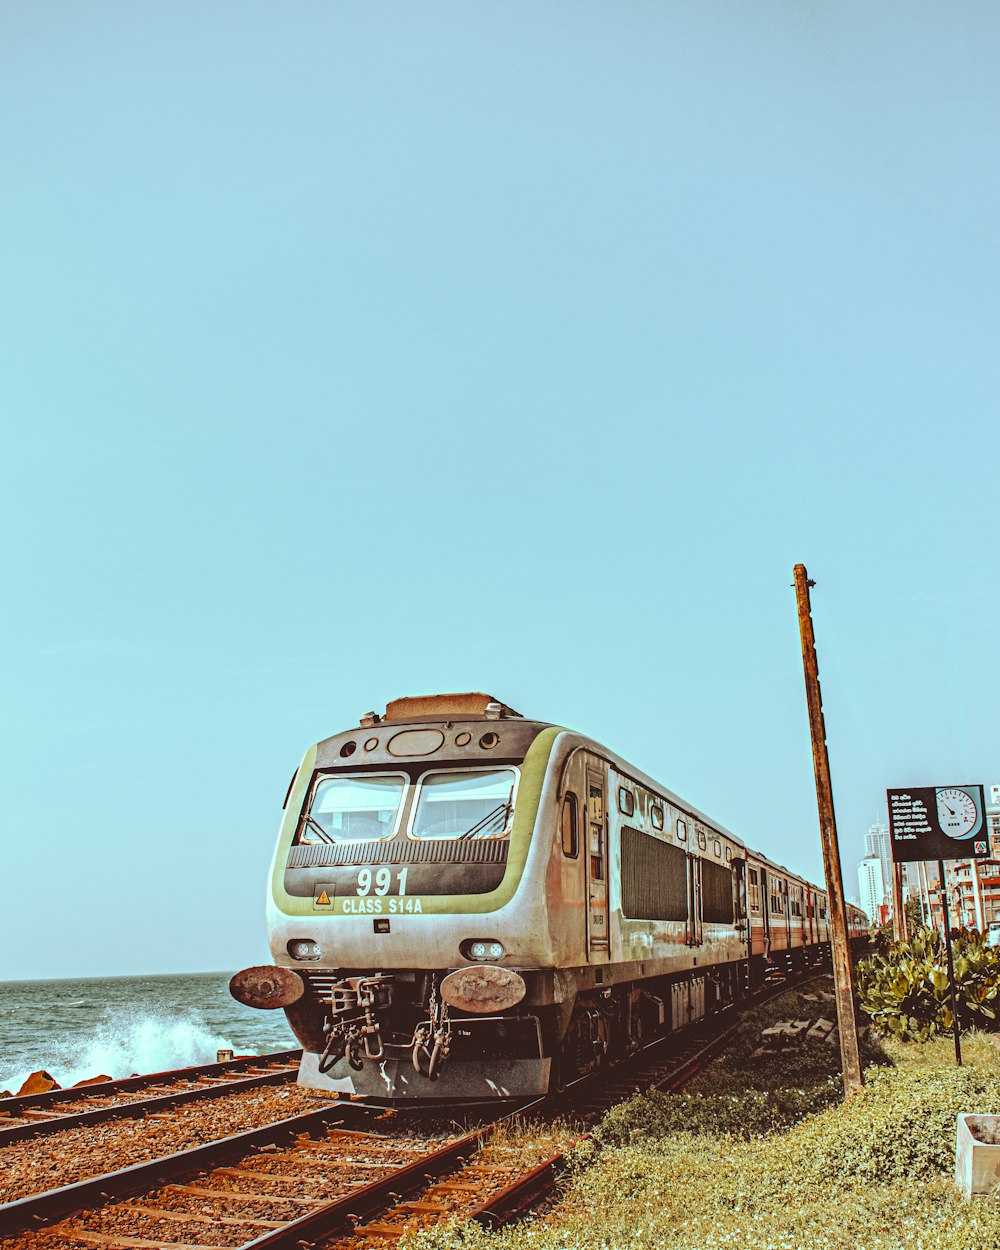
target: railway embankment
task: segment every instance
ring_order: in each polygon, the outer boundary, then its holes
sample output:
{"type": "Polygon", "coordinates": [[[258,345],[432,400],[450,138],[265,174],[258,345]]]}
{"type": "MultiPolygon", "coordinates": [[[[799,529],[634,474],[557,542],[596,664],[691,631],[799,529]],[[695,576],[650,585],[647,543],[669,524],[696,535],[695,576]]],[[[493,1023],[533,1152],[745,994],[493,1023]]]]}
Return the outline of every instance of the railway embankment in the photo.
{"type": "Polygon", "coordinates": [[[498,1233],[458,1221],[417,1232],[402,1241],[402,1250],[594,1250],[622,1247],[712,1250],[717,1247],[836,1250],[1000,1250],[1000,1198],[964,1202],[952,1182],[956,1113],[969,1110],[1000,1112],[1000,1053],[986,1035],[970,1035],[964,1044],[965,1067],[956,1069],[950,1038],[910,1044],[868,1041],[865,1052],[866,1086],[849,1104],[843,1104],[836,1047],[821,1043],[755,1056],[763,1029],[779,1021],[808,1016],[813,1004],[800,990],[791,992],[746,1016],[725,1052],[678,1094],[637,1095],[609,1111],[590,1139],[576,1149],[562,1191],[542,1214],[498,1233]]]}

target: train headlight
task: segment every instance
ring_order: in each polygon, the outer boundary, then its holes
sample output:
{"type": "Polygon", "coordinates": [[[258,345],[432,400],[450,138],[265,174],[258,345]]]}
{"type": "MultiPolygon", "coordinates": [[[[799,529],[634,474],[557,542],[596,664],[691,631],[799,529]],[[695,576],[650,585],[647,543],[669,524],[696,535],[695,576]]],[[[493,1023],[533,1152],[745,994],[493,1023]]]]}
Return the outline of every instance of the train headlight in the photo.
{"type": "Polygon", "coordinates": [[[462,944],[461,951],[465,958],[480,961],[501,959],[505,953],[505,949],[499,941],[491,940],[470,940],[462,944]]]}
{"type": "Polygon", "coordinates": [[[288,952],[293,959],[300,961],[315,961],[320,959],[321,951],[318,943],[312,940],[295,939],[288,942],[287,947],[288,952]]]}

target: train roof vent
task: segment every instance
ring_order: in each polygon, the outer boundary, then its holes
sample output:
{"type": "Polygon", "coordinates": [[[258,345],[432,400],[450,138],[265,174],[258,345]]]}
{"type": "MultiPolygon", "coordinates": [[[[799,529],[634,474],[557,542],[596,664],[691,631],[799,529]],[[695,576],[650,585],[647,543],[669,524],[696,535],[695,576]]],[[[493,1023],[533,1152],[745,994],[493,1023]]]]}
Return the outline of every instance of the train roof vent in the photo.
{"type": "Polygon", "coordinates": [[[388,702],[383,720],[388,723],[397,722],[462,719],[496,719],[521,716],[516,711],[486,693],[470,692],[464,693],[405,697],[388,702]]]}

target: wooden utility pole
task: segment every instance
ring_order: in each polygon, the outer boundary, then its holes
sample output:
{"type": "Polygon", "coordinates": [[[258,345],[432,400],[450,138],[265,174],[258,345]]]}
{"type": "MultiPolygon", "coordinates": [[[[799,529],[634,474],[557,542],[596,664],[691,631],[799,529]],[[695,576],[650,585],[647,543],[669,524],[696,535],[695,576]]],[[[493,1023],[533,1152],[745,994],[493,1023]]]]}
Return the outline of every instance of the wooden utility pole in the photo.
{"type": "Polygon", "coordinates": [[[804,673],[810,726],[819,819],[828,901],[834,985],[837,1010],[845,1096],[852,1097],[863,1085],[856,1023],[852,968],[845,901],[837,835],[814,635],[811,616],[810,587],[816,583],[809,581],[804,564],[796,564],[794,574],[804,673]]]}

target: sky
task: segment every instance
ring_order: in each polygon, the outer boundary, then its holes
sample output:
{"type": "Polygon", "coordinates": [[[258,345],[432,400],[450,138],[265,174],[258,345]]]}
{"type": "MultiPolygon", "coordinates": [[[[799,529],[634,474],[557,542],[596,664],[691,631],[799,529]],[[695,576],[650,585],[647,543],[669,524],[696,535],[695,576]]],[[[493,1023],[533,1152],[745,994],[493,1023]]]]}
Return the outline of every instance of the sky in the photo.
{"type": "Polygon", "coordinates": [[[846,888],[889,786],[1000,781],[994,677],[1000,586],[996,537],[1000,312],[1000,13],[994,6],[795,0],[450,3],[11,0],[0,32],[0,413],[0,508],[5,566],[0,979],[234,969],[266,960],[263,891],[287,783],[306,747],[399,695],[483,689],[527,715],[587,732],[787,866],[819,880],[823,874],[791,569],[808,566],[846,888]]]}

